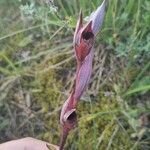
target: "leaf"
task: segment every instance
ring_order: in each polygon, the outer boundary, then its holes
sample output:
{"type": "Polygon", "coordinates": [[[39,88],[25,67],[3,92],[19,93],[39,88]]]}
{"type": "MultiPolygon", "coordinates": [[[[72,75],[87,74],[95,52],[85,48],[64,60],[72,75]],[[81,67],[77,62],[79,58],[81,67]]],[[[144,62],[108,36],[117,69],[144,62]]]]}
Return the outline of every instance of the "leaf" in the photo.
{"type": "Polygon", "coordinates": [[[150,85],[146,85],[136,88],[130,90],[125,93],[124,96],[126,96],[133,95],[133,94],[141,92],[150,90],[150,85]]]}

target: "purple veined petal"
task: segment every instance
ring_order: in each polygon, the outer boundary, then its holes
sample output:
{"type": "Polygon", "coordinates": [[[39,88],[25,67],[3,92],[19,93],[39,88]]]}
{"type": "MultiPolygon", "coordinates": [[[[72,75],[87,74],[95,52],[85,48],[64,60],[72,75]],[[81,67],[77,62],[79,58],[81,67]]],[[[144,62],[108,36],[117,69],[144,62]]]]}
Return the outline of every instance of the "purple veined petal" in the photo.
{"type": "Polygon", "coordinates": [[[80,12],[79,17],[77,22],[75,31],[73,41],[74,45],[76,43],[78,43],[79,36],[78,35],[79,30],[83,27],[83,21],[82,10],[80,10],[80,12]]]}
{"type": "Polygon", "coordinates": [[[78,45],[80,42],[81,30],[83,26],[83,21],[82,10],[80,10],[80,12],[79,17],[77,22],[75,31],[73,39],[74,50],[76,58],[78,61],[78,56],[77,52],[75,48],[75,45],[78,45]]]}
{"type": "Polygon", "coordinates": [[[106,0],[104,0],[102,4],[98,7],[96,11],[91,14],[89,21],[93,20],[92,21],[92,29],[95,36],[99,31],[102,25],[104,18],[106,6],[106,0]]]}
{"type": "Polygon", "coordinates": [[[89,54],[88,54],[83,62],[83,64],[82,64],[77,76],[76,81],[76,85],[75,89],[74,98],[75,100],[79,100],[82,95],[82,94],[84,91],[84,90],[89,82],[91,76],[92,70],[92,64],[94,53],[93,54],[93,50],[92,48],[89,54]]]}

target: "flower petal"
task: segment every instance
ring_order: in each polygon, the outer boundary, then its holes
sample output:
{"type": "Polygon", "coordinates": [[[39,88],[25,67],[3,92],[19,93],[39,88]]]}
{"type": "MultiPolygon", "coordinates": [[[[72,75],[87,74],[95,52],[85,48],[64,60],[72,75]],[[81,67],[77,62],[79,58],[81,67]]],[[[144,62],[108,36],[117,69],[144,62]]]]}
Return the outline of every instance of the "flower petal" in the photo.
{"type": "Polygon", "coordinates": [[[79,37],[77,35],[79,31],[83,26],[83,19],[82,14],[82,10],[80,10],[79,18],[77,22],[75,31],[74,36],[73,42],[74,44],[79,42],[77,42],[77,41],[79,37]]]}
{"type": "Polygon", "coordinates": [[[99,6],[95,12],[91,14],[89,21],[92,21],[92,29],[95,36],[99,31],[102,25],[104,18],[106,6],[106,0],[104,0],[102,4],[99,6]]]}
{"type": "Polygon", "coordinates": [[[84,90],[89,82],[91,76],[92,70],[92,66],[93,54],[94,56],[93,51],[93,50],[92,48],[89,54],[88,54],[83,62],[79,71],[76,78],[76,83],[74,97],[75,100],[79,100],[82,95],[82,94],[84,91],[84,90]]]}

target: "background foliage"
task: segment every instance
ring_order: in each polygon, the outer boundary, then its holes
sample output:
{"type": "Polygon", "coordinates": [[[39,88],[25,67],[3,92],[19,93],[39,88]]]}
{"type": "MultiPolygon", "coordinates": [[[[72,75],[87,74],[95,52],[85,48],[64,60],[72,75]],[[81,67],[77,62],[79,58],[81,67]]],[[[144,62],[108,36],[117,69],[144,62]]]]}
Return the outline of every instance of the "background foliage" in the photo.
{"type": "MultiPolygon", "coordinates": [[[[76,63],[75,61],[72,44],[72,39],[79,11],[82,8],[86,20],[92,11],[100,5],[102,1],[98,0],[54,0],[41,0],[37,1],[33,0],[0,0],[0,142],[23,137],[30,136],[51,142],[55,144],[59,143],[60,130],[59,121],[59,111],[68,94],[73,83],[76,63]]],[[[90,85],[78,106],[79,123],[77,128],[70,135],[66,145],[66,149],[79,150],[85,149],[100,150],[123,150],[135,149],[146,150],[150,149],[149,141],[150,137],[150,103],[149,99],[150,95],[150,30],[150,4],[149,0],[110,0],[102,29],[97,38],[95,46],[95,57],[93,67],[93,73],[90,85]]]]}

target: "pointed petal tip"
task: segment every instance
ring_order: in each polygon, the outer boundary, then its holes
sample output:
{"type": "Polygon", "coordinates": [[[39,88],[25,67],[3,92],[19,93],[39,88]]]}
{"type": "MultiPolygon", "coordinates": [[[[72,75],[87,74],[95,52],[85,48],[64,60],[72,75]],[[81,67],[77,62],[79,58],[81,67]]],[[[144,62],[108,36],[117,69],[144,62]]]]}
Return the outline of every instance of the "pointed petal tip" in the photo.
{"type": "Polygon", "coordinates": [[[79,16],[79,18],[82,22],[83,16],[82,9],[80,9],[79,16]]]}
{"type": "Polygon", "coordinates": [[[108,1],[110,0],[104,0],[101,5],[103,7],[105,7],[105,12],[108,6],[108,1]]]}
{"type": "Polygon", "coordinates": [[[96,35],[99,31],[101,28],[104,18],[106,10],[107,0],[104,0],[102,3],[97,9],[94,13],[95,14],[91,15],[90,20],[92,20],[93,21],[92,28],[94,34],[96,35]]]}
{"type": "Polygon", "coordinates": [[[82,16],[83,15],[82,10],[83,9],[80,9],[79,16],[82,16]]]}
{"type": "Polygon", "coordinates": [[[74,34],[73,43],[76,43],[77,37],[77,35],[79,31],[83,26],[83,18],[82,11],[81,9],[79,15],[78,20],[76,26],[75,33],[74,34]]]}

